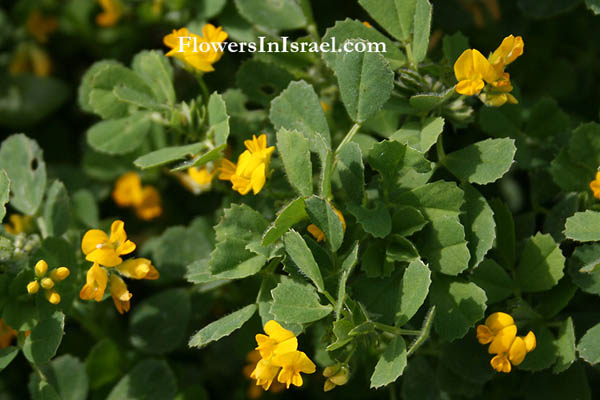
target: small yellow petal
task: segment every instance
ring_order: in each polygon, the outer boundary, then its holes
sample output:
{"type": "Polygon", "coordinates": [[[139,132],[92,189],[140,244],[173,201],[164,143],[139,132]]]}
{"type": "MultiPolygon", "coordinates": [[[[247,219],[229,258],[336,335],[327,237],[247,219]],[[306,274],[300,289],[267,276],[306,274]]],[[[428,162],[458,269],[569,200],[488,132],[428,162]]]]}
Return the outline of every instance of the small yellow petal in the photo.
{"type": "Polygon", "coordinates": [[[524,340],[520,337],[516,337],[513,342],[508,352],[508,356],[510,361],[513,365],[517,365],[521,364],[525,357],[527,353],[527,349],[524,340]]]}
{"type": "Polygon", "coordinates": [[[504,328],[511,325],[514,325],[514,319],[508,314],[501,312],[497,312],[490,315],[486,320],[486,325],[491,329],[494,334],[497,334],[504,328]]]}
{"type": "Polygon", "coordinates": [[[30,294],[34,294],[38,292],[39,290],[39,283],[36,281],[32,281],[27,284],[27,292],[30,294]]]}
{"type": "Polygon", "coordinates": [[[536,347],[536,339],[535,334],[531,331],[529,331],[527,335],[523,338],[526,348],[527,352],[529,352],[533,351],[536,347]]]}
{"type": "Polygon", "coordinates": [[[517,327],[513,324],[502,329],[495,337],[488,348],[488,352],[491,354],[498,354],[502,353],[507,352],[515,339],[517,331],[517,327]]]}

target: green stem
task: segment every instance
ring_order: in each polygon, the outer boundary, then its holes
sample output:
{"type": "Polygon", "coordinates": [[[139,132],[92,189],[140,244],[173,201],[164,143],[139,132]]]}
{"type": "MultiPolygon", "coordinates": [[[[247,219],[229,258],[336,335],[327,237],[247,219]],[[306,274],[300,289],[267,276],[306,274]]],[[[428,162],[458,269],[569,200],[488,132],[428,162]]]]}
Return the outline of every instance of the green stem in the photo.
{"type": "Polygon", "coordinates": [[[416,63],[412,52],[412,48],[410,43],[404,43],[404,47],[408,61],[410,65],[413,69],[417,70],[417,65],[416,63]]]}
{"type": "Polygon", "coordinates": [[[439,164],[443,164],[444,160],[445,160],[446,154],[443,147],[443,141],[441,133],[438,137],[436,144],[436,149],[438,161],[439,164]]]}
{"type": "Polygon", "coordinates": [[[325,289],[322,293],[328,300],[334,308],[334,310],[336,306],[336,302],[332,295],[326,290],[325,289]]]}
{"type": "Polygon", "coordinates": [[[432,327],[435,314],[435,306],[432,306],[427,315],[424,323],[419,335],[407,352],[407,357],[414,353],[428,338],[432,327]]]}
{"type": "Polygon", "coordinates": [[[203,99],[204,100],[204,104],[208,104],[209,94],[208,87],[207,87],[202,74],[196,74],[196,79],[202,91],[203,99]]]}
{"type": "Polygon", "coordinates": [[[410,335],[414,336],[421,335],[422,332],[419,330],[410,330],[398,328],[393,326],[377,322],[372,321],[371,324],[376,328],[384,332],[387,332],[393,334],[397,336],[400,335],[410,335]]]}
{"type": "Polygon", "coordinates": [[[357,123],[355,123],[345,136],[342,141],[338,146],[335,152],[335,156],[337,157],[343,147],[352,140],[361,127],[361,124],[357,123]]]}

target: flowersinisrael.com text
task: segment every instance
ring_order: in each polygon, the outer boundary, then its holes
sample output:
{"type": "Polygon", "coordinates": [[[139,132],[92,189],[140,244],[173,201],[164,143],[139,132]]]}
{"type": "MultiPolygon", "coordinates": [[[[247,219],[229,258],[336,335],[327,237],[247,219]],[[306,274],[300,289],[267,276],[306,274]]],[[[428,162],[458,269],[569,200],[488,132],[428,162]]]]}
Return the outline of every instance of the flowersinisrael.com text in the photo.
{"type": "Polygon", "coordinates": [[[372,52],[385,53],[387,50],[385,42],[369,42],[360,40],[354,41],[346,41],[341,44],[337,43],[335,37],[332,37],[330,41],[325,41],[320,43],[314,42],[300,42],[290,41],[289,37],[285,36],[281,37],[281,42],[273,42],[267,41],[265,36],[258,36],[259,42],[210,42],[198,40],[196,36],[179,36],[179,48],[178,52],[186,52],[186,51],[207,53],[212,51],[214,52],[247,53],[307,52],[317,53],[318,52],[326,53],[351,52],[372,52]]]}

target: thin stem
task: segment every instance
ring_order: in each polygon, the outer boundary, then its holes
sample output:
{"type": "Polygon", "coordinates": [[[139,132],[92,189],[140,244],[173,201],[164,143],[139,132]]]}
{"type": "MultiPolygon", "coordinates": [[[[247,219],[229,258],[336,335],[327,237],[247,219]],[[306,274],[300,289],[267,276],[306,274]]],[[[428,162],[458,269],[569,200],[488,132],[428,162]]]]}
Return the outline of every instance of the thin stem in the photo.
{"type": "Polygon", "coordinates": [[[443,141],[441,133],[438,137],[436,144],[436,149],[438,161],[439,164],[443,164],[446,154],[443,147],[443,141]]]}
{"type": "Polygon", "coordinates": [[[335,156],[337,157],[343,147],[352,140],[361,127],[361,124],[357,123],[356,122],[348,132],[342,141],[338,146],[335,152],[335,156]]]}
{"type": "Polygon", "coordinates": [[[414,353],[428,338],[432,327],[435,314],[435,306],[432,306],[427,315],[419,335],[407,352],[407,357],[414,353]]]}
{"type": "Polygon", "coordinates": [[[336,302],[332,295],[326,290],[323,290],[322,294],[325,296],[335,309],[336,305],[336,302]]]}
{"type": "Polygon", "coordinates": [[[390,333],[397,336],[400,335],[412,335],[414,336],[421,335],[422,332],[419,330],[410,330],[398,328],[393,326],[377,322],[372,321],[371,324],[376,328],[382,331],[390,333]]]}
{"type": "Polygon", "coordinates": [[[202,91],[203,99],[205,104],[207,103],[209,98],[209,94],[208,87],[207,87],[202,74],[196,74],[196,79],[202,91]]]}

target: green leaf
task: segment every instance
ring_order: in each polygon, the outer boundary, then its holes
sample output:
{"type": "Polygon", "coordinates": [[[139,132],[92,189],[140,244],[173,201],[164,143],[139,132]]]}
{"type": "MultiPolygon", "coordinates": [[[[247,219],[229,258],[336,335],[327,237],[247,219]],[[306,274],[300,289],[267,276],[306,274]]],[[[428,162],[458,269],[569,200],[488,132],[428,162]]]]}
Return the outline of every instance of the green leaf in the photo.
{"type": "Polygon", "coordinates": [[[596,325],[588,330],[580,340],[577,346],[577,351],[580,357],[590,364],[593,365],[600,363],[600,324],[596,324],[596,325]]]}
{"type": "Polygon", "coordinates": [[[390,1],[370,0],[359,0],[360,4],[369,14],[374,19],[393,36],[400,41],[405,41],[411,37],[413,25],[414,13],[416,4],[416,0],[394,0],[390,1]]]}
{"type": "Polygon", "coordinates": [[[461,186],[465,195],[465,202],[462,208],[464,212],[461,216],[461,221],[465,228],[465,236],[471,256],[469,263],[470,268],[476,267],[481,262],[488,251],[492,248],[496,235],[496,225],[493,212],[483,195],[472,186],[466,183],[461,186]]]}
{"type": "MultiPolygon", "coordinates": [[[[406,61],[406,57],[394,42],[374,28],[367,27],[359,21],[348,18],[342,21],[337,21],[333,27],[327,29],[322,41],[331,43],[335,39],[336,46],[340,46],[349,39],[360,39],[368,41],[372,43],[384,43],[386,51],[381,53],[389,63],[390,67],[395,70],[405,65],[406,61]]],[[[332,52],[324,52],[321,55],[330,68],[333,68],[336,61],[337,54],[332,52]]],[[[399,6],[402,7],[411,3],[404,0],[400,0],[399,6]]],[[[412,24],[413,13],[410,13],[410,22],[412,24]]]]}
{"type": "Polygon", "coordinates": [[[0,350],[0,371],[1,371],[7,367],[18,354],[19,352],[19,348],[15,346],[9,346],[0,350]]]}
{"type": "Polygon", "coordinates": [[[386,251],[386,261],[391,262],[395,261],[404,262],[410,262],[419,258],[419,253],[415,246],[406,238],[395,235],[390,238],[392,239],[388,244],[386,251]]]}
{"type": "Polygon", "coordinates": [[[265,232],[262,239],[262,246],[269,246],[277,240],[294,225],[299,222],[308,217],[305,207],[304,198],[297,198],[284,206],[278,211],[276,219],[265,232]]]}
{"type": "Polygon", "coordinates": [[[196,156],[173,167],[170,171],[172,172],[177,171],[187,170],[189,168],[194,167],[199,168],[205,164],[214,161],[222,159],[224,156],[223,154],[228,145],[226,143],[212,149],[205,153],[196,155],[196,156]]]}
{"type": "Polygon", "coordinates": [[[370,386],[372,389],[381,387],[389,384],[397,380],[402,375],[407,364],[406,344],[402,336],[398,335],[387,345],[385,351],[381,356],[376,364],[375,369],[370,379],[370,386]]]}
{"type": "Polygon", "coordinates": [[[265,255],[254,253],[248,249],[248,241],[232,237],[218,243],[210,255],[209,268],[211,273],[220,279],[241,279],[258,273],[266,263],[267,259],[265,255]]]}
{"type": "Polygon", "coordinates": [[[43,208],[42,214],[44,221],[46,234],[50,236],[60,236],[67,230],[70,220],[70,203],[67,191],[64,185],[61,181],[55,180],[50,185],[47,192],[47,198],[43,208]]]}
{"type": "Polygon", "coordinates": [[[532,352],[528,353],[523,362],[518,368],[525,371],[539,371],[548,368],[554,364],[557,358],[557,347],[555,343],[555,337],[549,329],[541,325],[535,325],[530,328],[534,333],[536,337],[536,348],[532,352]]]}
{"type": "Polygon", "coordinates": [[[37,142],[29,138],[23,134],[16,134],[9,137],[3,141],[0,147],[0,169],[4,169],[10,180],[10,188],[11,194],[10,201],[10,205],[23,214],[32,215],[37,211],[42,201],[46,185],[46,166],[43,159],[43,153],[37,142]]]}
{"type": "Polygon", "coordinates": [[[342,191],[346,193],[351,202],[360,204],[363,201],[365,180],[362,153],[359,145],[353,142],[350,142],[343,146],[337,156],[337,166],[335,171],[339,176],[342,191]]]}
{"type": "Polygon", "coordinates": [[[294,230],[292,230],[285,234],[283,239],[286,251],[293,261],[303,274],[309,278],[315,285],[320,293],[324,291],[324,284],[321,272],[308,246],[300,234],[294,230]]]}
{"type": "Polygon", "coordinates": [[[283,163],[288,181],[300,196],[309,196],[313,193],[312,170],[312,165],[310,157],[309,142],[302,134],[296,131],[291,131],[284,128],[277,131],[277,150],[283,163]]]}
{"type": "Polygon", "coordinates": [[[145,94],[149,99],[154,97],[151,87],[135,72],[126,67],[116,63],[107,63],[94,70],[94,74],[90,78],[88,85],[89,91],[80,91],[80,94],[87,95],[87,99],[79,100],[87,104],[94,113],[105,119],[114,118],[121,118],[125,116],[129,113],[129,106],[128,102],[121,102],[113,90],[117,87],[128,88],[130,92],[136,92],[141,94],[145,94]]]}
{"type": "Polygon", "coordinates": [[[386,277],[391,275],[395,268],[394,262],[386,257],[386,242],[378,240],[368,242],[366,249],[361,257],[361,270],[364,271],[369,278],[386,277]]]}
{"type": "Polygon", "coordinates": [[[97,151],[108,154],[117,155],[129,153],[135,150],[145,142],[148,134],[152,128],[151,118],[149,114],[143,112],[139,112],[124,118],[101,121],[92,126],[87,132],[87,139],[90,146],[97,151]]]}
{"type": "Polygon", "coordinates": [[[392,217],[392,232],[397,235],[402,236],[408,236],[421,230],[427,223],[420,211],[413,207],[409,206],[399,206],[392,217]]]}
{"type": "Polygon", "coordinates": [[[344,236],[344,232],[342,223],[339,217],[335,212],[332,206],[325,200],[317,196],[313,196],[305,200],[306,210],[311,220],[325,235],[327,241],[332,251],[336,251],[342,244],[344,236]]]}
{"type": "Polygon", "coordinates": [[[422,62],[425,58],[428,50],[432,13],[432,7],[428,0],[416,0],[416,4],[414,18],[414,31],[412,43],[412,50],[414,59],[417,63],[422,62]]]}
{"type": "Polygon", "coordinates": [[[563,272],[565,260],[560,249],[550,235],[538,233],[527,241],[522,253],[519,265],[516,271],[516,280],[520,287],[525,292],[538,292],[548,290],[558,283],[565,273],[563,272]]]}
{"type": "Polygon", "coordinates": [[[557,349],[557,361],[553,368],[553,373],[558,374],[567,370],[576,359],[576,344],[575,333],[572,318],[569,317],[561,323],[559,330],[558,336],[555,342],[557,349]]]}
{"type": "Polygon", "coordinates": [[[330,132],[326,118],[318,97],[312,86],[303,81],[290,82],[288,87],[277,97],[271,103],[271,107],[269,117],[276,130],[283,128],[290,130],[295,130],[303,134],[309,141],[311,151],[322,155],[324,150],[322,147],[322,138],[330,149],[331,143],[330,132]]]}
{"type": "Polygon", "coordinates": [[[336,340],[326,347],[326,350],[330,352],[341,348],[352,341],[353,337],[348,334],[354,327],[354,323],[347,319],[343,318],[334,322],[332,330],[336,338],[336,340]]]}
{"type": "Polygon", "coordinates": [[[167,164],[171,162],[184,159],[188,157],[192,157],[205,148],[205,144],[202,142],[181,146],[166,147],[146,154],[136,159],[134,163],[138,168],[145,169],[152,168],[167,164]]]}
{"type": "Polygon", "coordinates": [[[600,212],[589,210],[582,212],[578,212],[566,220],[565,229],[565,234],[567,238],[581,242],[598,241],[600,240],[600,229],[596,228],[600,225],[600,212]]]}
{"type": "Polygon", "coordinates": [[[0,169],[0,222],[3,220],[6,214],[6,210],[5,205],[9,202],[10,186],[10,180],[6,172],[2,169],[0,169]]]}
{"type": "Polygon", "coordinates": [[[349,204],[347,208],[350,213],[354,216],[366,232],[377,238],[384,238],[390,234],[392,227],[392,220],[386,204],[377,201],[375,209],[368,209],[356,204],[349,204]]]}
{"type": "Polygon", "coordinates": [[[86,369],[90,382],[90,388],[94,390],[118,379],[124,373],[123,368],[125,364],[121,350],[111,339],[105,338],[95,344],[92,348],[86,360],[86,369]]]}
{"type": "Polygon", "coordinates": [[[255,314],[257,307],[255,304],[251,304],[209,324],[196,333],[190,338],[189,345],[191,347],[202,347],[214,341],[217,341],[229,335],[236,330],[240,328],[255,314]]]}
{"type": "MultiPolygon", "coordinates": [[[[79,359],[67,354],[56,358],[46,365],[39,366],[48,382],[56,392],[60,399],[79,400],[87,400],[89,383],[84,364],[79,359]]],[[[38,386],[40,383],[38,374],[33,374],[35,383],[38,386]]]]}
{"type": "Polygon", "coordinates": [[[161,51],[152,50],[150,51],[145,50],[135,55],[132,62],[132,68],[145,82],[151,89],[154,99],[162,104],[174,105],[176,99],[175,91],[173,85],[173,69],[168,60],[161,51]]]}
{"type": "Polygon", "coordinates": [[[444,339],[450,341],[461,338],[479,321],[484,317],[487,297],[484,291],[474,283],[440,275],[433,282],[431,289],[431,302],[435,305],[437,310],[434,323],[435,328],[438,334],[444,339]]]}
{"type": "Polygon", "coordinates": [[[490,183],[495,181],[502,177],[510,168],[513,162],[516,149],[513,139],[505,138],[500,139],[488,139],[475,143],[455,152],[448,154],[442,163],[457,177],[463,181],[467,181],[471,183],[484,184],[490,183]]]}
{"type": "Polygon", "coordinates": [[[277,321],[282,321],[288,323],[296,323],[303,324],[319,320],[331,313],[333,309],[331,305],[322,305],[318,295],[314,287],[310,285],[296,282],[289,278],[285,278],[271,292],[273,298],[273,302],[270,311],[274,316],[277,321]]]}
{"type": "Polygon", "coordinates": [[[594,177],[600,164],[600,124],[592,123],[581,124],[578,128],[573,131],[569,138],[569,142],[567,147],[562,149],[557,158],[552,161],[550,171],[556,183],[565,191],[589,191],[589,183],[594,177]]]}
{"type": "Polygon", "coordinates": [[[168,364],[161,360],[147,359],[141,361],[126,375],[116,384],[108,396],[106,400],[174,400],[177,390],[177,384],[175,376],[168,364]]]}
{"type": "Polygon", "coordinates": [[[429,292],[429,288],[431,283],[431,272],[427,266],[422,261],[417,259],[411,262],[405,270],[401,283],[398,310],[396,314],[395,326],[401,326],[408,322],[413,317],[424,302],[429,292]]]}
{"type": "Polygon", "coordinates": [[[224,145],[226,145],[230,131],[229,122],[229,117],[227,113],[226,103],[221,95],[215,92],[210,96],[207,107],[209,128],[208,137],[213,137],[214,143],[217,147],[224,145]]]}
{"type": "Polygon", "coordinates": [[[526,135],[544,140],[550,138],[551,136],[563,134],[565,132],[569,131],[570,123],[569,117],[559,107],[555,100],[551,98],[542,98],[533,106],[525,130],[526,135]]]}
{"type": "Polygon", "coordinates": [[[129,87],[123,86],[116,86],[113,90],[113,94],[116,99],[124,103],[130,104],[136,107],[151,110],[163,110],[167,107],[158,103],[149,95],[143,92],[139,92],[129,87]]]}
{"type": "Polygon", "coordinates": [[[409,102],[411,107],[416,110],[422,112],[428,112],[440,107],[445,103],[449,102],[456,94],[454,87],[452,87],[440,92],[436,92],[420,93],[410,97],[409,102]]]}
{"type": "Polygon", "coordinates": [[[516,258],[516,243],[514,222],[511,211],[505,203],[503,203],[498,199],[493,199],[490,203],[494,213],[494,218],[496,222],[496,247],[498,257],[505,267],[510,267],[514,266],[516,258]]]}
{"type": "Polygon", "coordinates": [[[95,227],[99,225],[99,211],[96,199],[92,193],[92,192],[86,189],[81,189],[72,194],[72,208],[75,216],[87,227],[95,227]]]}
{"type": "Polygon", "coordinates": [[[438,136],[442,133],[444,126],[444,119],[441,117],[430,117],[421,123],[411,121],[406,123],[397,131],[391,135],[390,139],[398,141],[422,153],[426,152],[436,143],[438,136]]]}
{"type": "Polygon", "coordinates": [[[23,347],[23,353],[28,360],[33,363],[40,364],[48,362],[55,354],[62,340],[64,328],[64,321],[65,317],[63,313],[57,311],[53,314],[44,318],[32,329],[31,333],[25,340],[23,347]]]}
{"type": "Polygon", "coordinates": [[[576,363],[570,368],[560,374],[553,374],[548,371],[544,371],[534,374],[527,374],[519,391],[523,397],[529,400],[560,400],[564,399],[593,400],[591,392],[588,374],[583,363],[576,363]]]}
{"type": "Polygon", "coordinates": [[[459,220],[460,210],[463,203],[463,192],[452,182],[438,181],[403,193],[397,197],[397,203],[414,207],[420,210],[429,222],[422,230],[414,235],[414,242],[422,255],[429,263],[432,269],[449,275],[457,275],[468,267],[470,255],[465,238],[464,229],[459,220]]]}
{"type": "Polygon", "coordinates": [[[501,301],[509,297],[513,294],[513,283],[510,277],[504,268],[491,259],[484,259],[473,271],[471,274],[471,280],[485,291],[488,300],[488,304],[493,304],[501,301]]]}
{"type": "Polygon", "coordinates": [[[453,65],[458,58],[464,51],[469,48],[469,42],[468,38],[459,31],[458,31],[451,35],[445,35],[443,39],[443,50],[444,56],[448,61],[448,65],[453,65]]]}
{"type": "Polygon", "coordinates": [[[569,272],[572,280],[583,292],[600,295],[600,266],[600,244],[590,244],[577,247],[570,259],[570,265],[569,272]]]}
{"type": "Polygon", "coordinates": [[[595,15],[599,15],[600,13],[600,1],[598,0],[585,0],[585,3],[588,9],[592,11],[595,15]]]}
{"type": "Polygon", "coordinates": [[[185,337],[188,323],[190,318],[191,305],[188,292],[183,289],[169,289],[146,299],[136,306],[130,317],[130,340],[134,347],[148,353],[157,354],[163,354],[175,350],[183,341],[185,337]]]}
{"type": "Polygon", "coordinates": [[[232,238],[247,241],[252,241],[258,239],[268,226],[268,220],[259,213],[247,205],[243,204],[233,204],[230,208],[226,209],[220,222],[215,227],[215,235],[217,242],[232,238]]]}
{"type": "Polygon", "coordinates": [[[306,27],[307,20],[298,1],[290,0],[271,0],[267,1],[261,0],[235,0],[236,7],[240,14],[246,19],[253,24],[278,30],[291,30],[306,27]]]}
{"type": "Polygon", "coordinates": [[[343,308],[346,296],[346,289],[347,281],[355,266],[358,258],[359,242],[357,241],[344,260],[343,260],[341,268],[341,272],[338,284],[337,300],[335,310],[336,320],[339,320],[342,309],[343,308]]]}
{"type": "Polygon", "coordinates": [[[35,400],[62,400],[62,399],[53,387],[49,384],[47,380],[41,379],[37,373],[32,373],[28,384],[28,388],[32,399],[35,400]]]}
{"type": "Polygon", "coordinates": [[[247,59],[239,68],[236,74],[236,81],[237,85],[248,97],[251,101],[267,107],[271,101],[285,89],[294,78],[294,76],[286,70],[274,63],[261,61],[254,59],[247,59]]]}
{"type": "Polygon", "coordinates": [[[381,54],[372,52],[341,52],[336,54],[335,62],[333,68],[338,80],[341,98],[351,119],[356,122],[361,123],[367,120],[380,110],[390,96],[393,88],[393,73],[387,62],[381,54]]]}

